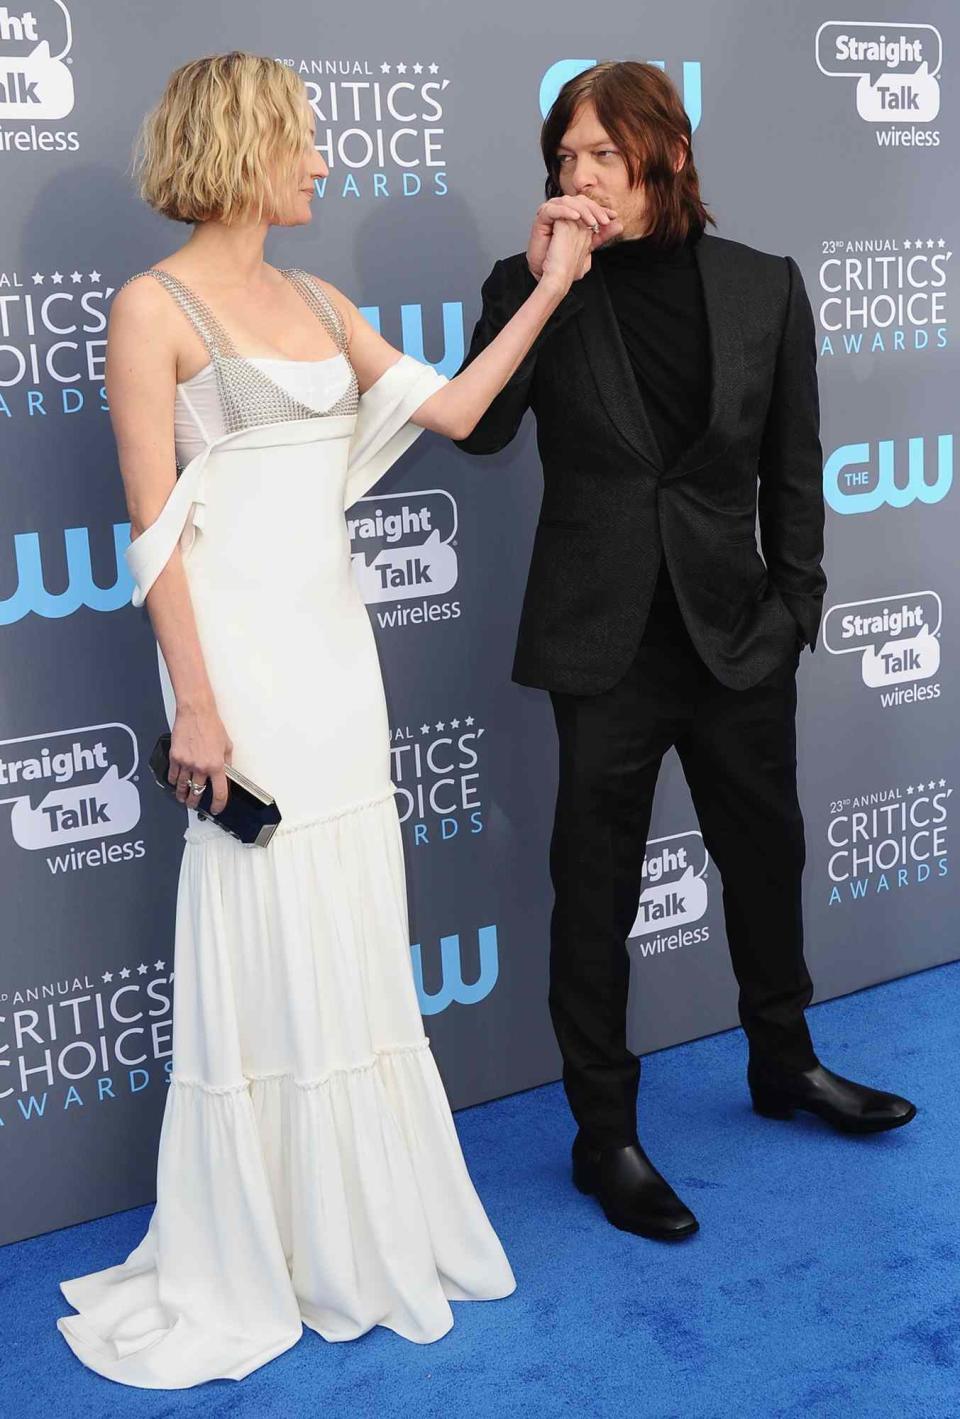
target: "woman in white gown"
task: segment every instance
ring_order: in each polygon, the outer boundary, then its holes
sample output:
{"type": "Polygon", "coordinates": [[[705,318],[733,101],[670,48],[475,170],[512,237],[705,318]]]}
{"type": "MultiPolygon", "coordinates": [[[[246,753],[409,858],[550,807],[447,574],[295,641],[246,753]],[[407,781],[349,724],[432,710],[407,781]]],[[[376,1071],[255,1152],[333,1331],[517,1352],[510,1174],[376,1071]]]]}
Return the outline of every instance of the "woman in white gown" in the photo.
{"type": "Polygon", "coordinates": [[[77,1314],[58,1319],[58,1328],[83,1364],[117,1382],[145,1388],[183,1388],[216,1378],[239,1379],[296,1343],[305,1324],[330,1340],[348,1340],[380,1324],[417,1343],[437,1340],[453,1324],[449,1301],[503,1298],[515,1288],[511,1269],[467,1174],[446,1097],[423,1031],[410,964],[401,840],[390,775],[387,719],[372,627],[352,577],[344,513],[425,429],[463,437],[510,377],[574,279],[586,269],[606,215],[581,202],[556,229],[542,278],[522,309],[467,371],[449,381],[387,344],[333,286],[298,271],[277,272],[262,257],[268,227],[308,222],[315,177],[326,175],[302,84],[285,65],[234,53],[192,62],[176,72],[145,127],[141,191],[154,208],[195,226],[183,248],[119,292],[111,316],[106,380],[133,533],[127,560],[157,636],[162,693],[172,733],[171,776],[189,810],[176,910],[173,1061],[160,1138],[156,1206],[145,1236],[124,1262],[60,1285],[77,1314]],[[210,776],[216,812],[226,800],[225,761],[274,794],[283,820],[267,848],[244,846],[190,807],[210,776]]]}

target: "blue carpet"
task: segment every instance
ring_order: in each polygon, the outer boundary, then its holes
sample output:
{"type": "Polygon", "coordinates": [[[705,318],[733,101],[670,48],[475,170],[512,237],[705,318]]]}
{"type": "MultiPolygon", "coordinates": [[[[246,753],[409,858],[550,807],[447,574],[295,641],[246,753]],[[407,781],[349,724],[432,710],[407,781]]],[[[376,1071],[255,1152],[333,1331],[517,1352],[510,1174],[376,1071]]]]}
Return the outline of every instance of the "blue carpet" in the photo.
{"type": "Polygon", "coordinates": [[[458,1126],[472,1175],[518,1274],[518,1292],[503,1303],[455,1304],[456,1325],[447,1338],[419,1348],[381,1330],[348,1344],[330,1346],[309,1330],[297,1346],[240,1383],[219,1381],[188,1392],[148,1392],[118,1387],[84,1370],[54,1328],[55,1317],[69,1310],[56,1288],[59,1280],[118,1262],[141,1238],[151,1209],[139,1209],[7,1247],[0,1255],[5,1337],[0,1373],[0,1409],[6,1419],[187,1415],[343,1419],[599,1416],[608,1419],[951,1419],[960,1413],[960,1203],[956,1118],[960,1075],[960,962],[814,1007],[810,1022],[820,1058],[838,1072],[904,1093],[918,1102],[919,1117],[907,1128],[871,1138],[842,1138],[808,1115],[788,1123],[760,1119],[749,1110],[744,1081],[745,1041],[737,1030],[648,1057],[641,1089],[641,1135],[650,1154],[701,1217],[700,1234],[672,1247],[620,1234],[568,1182],[568,1152],[573,1130],[559,1086],[551,1085],[458,1114],[458,1126]]]}

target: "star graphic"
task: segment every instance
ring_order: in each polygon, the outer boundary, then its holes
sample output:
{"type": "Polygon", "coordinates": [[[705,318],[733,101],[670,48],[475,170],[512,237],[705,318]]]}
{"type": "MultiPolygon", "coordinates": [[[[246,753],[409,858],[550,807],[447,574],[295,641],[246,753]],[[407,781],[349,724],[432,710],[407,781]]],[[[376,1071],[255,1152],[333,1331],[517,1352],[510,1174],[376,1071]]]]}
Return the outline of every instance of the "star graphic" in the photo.
{"type": "Polygon", "coordinates": [[[904,249],[908,250],[912,249],[912,242],[908,239],[903,242],[904,249]]]}
{"type": "Polygon", "coordinates": [[[423,64],[417,63],[413,65],[413,72],[416,74],[421,74],[423,70],[423,64]]]}
{"type": "Polygon", "coordinates": [[[472,727],[474,725],[475,721],[471,715],[465,718],[464,723],[468,726],[472,727]]]}
{"type": "Polygon", "coordinates": [[[63,276],[59,271],[52,273],[51,280],[56,285],[60,285],[63,280],[63,276]]]}
{"type": "Polygon", "coordinates": [[[430,731],[430,727],[427,723],[420,726],[420,730],[421,734],[428,734],[430,731]]]}
{"type": "Polygon", "coordinates": [[[102,975],[102,980],[104,983],[108,983],[112,982],[113,976],[111,972],[104,972],[102,975]]]}
{"type": "Polygon", "coordinates": [[[99,283],[101,276],[98,271],[95,270],[90,272],[90,280],[95,283],[99,283]]]}
{"type": "Polygon", "coordinates": [[[934,243],[933,239],[928,239],[926,243],[928,249],[934,248],[934,243]]]}
{"type": "Polygon", "coordinates": [[[127,979],[131,973],[128,968],[125,967],[121,969],[120,974],[121,979],[127,979]]]}
{"type": "Polygon", "coordinates": [[[138,965],[137,970],[138,974],[142,975],[147,973],[148,967],[143,963],[138,965]]]}
{"type": "Polygon", "coordinates": [[[915,247],[919,249],[924,245],[922,239],[915,239],[914,243],[915,247]]]}
{"type": "Polygon", "coordinates": [[[922,784],[918,785],[916,791],[921,794],[924,790],[924,786],[925,785],[922,784]]]}
{"type": "Polygon", "coordinates": [[[75,271],[71,273],[71,281],[75,284],[79,284],[82,280],[82,276],[80,272],[75,270],[75,271]]]}
{"type": "Polygon", "coordinates": [[[33,284],[38,286],[43,284],[44,279],[43,275],[39,273],[35,273],[32,278],[33,284]]]}
{"type": "Polygon", "coordinates": [[[407,66],[402,62],[396,64],[396,72],[399,74],[405,74],[407,70],[407,66]]]}
{"type": "Polygon", "coordinates": [[[382,73],[387,74],[391,73],[391,67],[389,63],[383,62],[380,67],[382,73]]]}
{"type": "Polygon", "coordinates": [[[946,244],[944,239],[940,238],[937,242],[937,246],[942,249],[946,244]]]}
{"type": "Polygon", "coordinates": [[[445,727],[444,722],[437,722],[436,727],[437,732],[442,732],[445,727]]]}
{"type": "Polygon", "coordinates": [[[165,964],[165,962],[161,960],[157,960],[154,964],[154,968],[158,970],[162,970],[165,964]]]}
{"type": "Polygon", "coordinates": [[[430,74],[438,74],[438,66],[436,63],[432,63],[428,66],[430,74]]]}
{"type": "Polygon", "coordinates": [[[946,787],[946,780],[942,778],[939,782],[939,787],[943,788],[946,787]]]}
{"type": "Polygon", "coordinates": [[[928,785],[928,790],[932,790],[936,787],[936,783],[934,781],[930,781],[928,785]]]}
{"type": "Polygon", "coordinates": [[[450,721],[450,727],[453,729],[459,729],[460,725],[459,719],[454,719],[450,721]]]}
{"type": "Polygon", "coordinates": [[[907,791],[908,795],[912,795],[914,791],[914,789],[912,785],[907,787],[907,791]]]}

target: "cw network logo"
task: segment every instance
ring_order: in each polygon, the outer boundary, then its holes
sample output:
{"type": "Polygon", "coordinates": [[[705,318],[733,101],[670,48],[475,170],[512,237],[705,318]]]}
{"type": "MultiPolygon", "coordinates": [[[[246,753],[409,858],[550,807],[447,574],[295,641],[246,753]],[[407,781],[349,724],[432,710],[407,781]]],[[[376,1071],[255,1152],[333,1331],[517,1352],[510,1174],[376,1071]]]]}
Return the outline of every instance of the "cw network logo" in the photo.
{"type": "MultiPolygon", "coordinates": [[[[424,331],[423,308],[420,303],[404,304],[400,306],[400,344],[404,352],[423,363],[428,363],[440,374],[452,378],[460,368],[465,354],[465,340],[463,306],[459,301],[443,301],[442,307],[443,354],[438,361],[428,360],[424,350],[424,331]]],[[[360,313],[381,334],[381,311],[379,306],[361,306],[360,313]]]]}
{"type": "MultiPolygon", "coordinates": [[[[15,533],[14,543],[17,583],[15,592],[0,600],[0,625],[14,624],[31,612],[48,619],[59,619],[72,614],[83,606],[95,611],[105,612],[119,609],[130,602],[134,584],[122,555],[130,539],[130,523],[113,524],[113,583],[103,587],[94,580],[88,529],[82,527],[68,528],[63,533],[66,563],[66,585],[63,591],[52,592],[47,589],[41,553],[40,538],[37,532],[15,533]]],[[[54,578],[62,579],[58,568],[54,578]]]]}
{"type": "MultiPolygon", "coordinates": [[[[564,84],[598,63],[597,59],[563,59],[557,61],[548,68],[541,81],[539,93],[540,110],[543,117],[547,115],[564,84]]],[[[702,78],[700,61],[684,60],[682,64],[682,95],[685,109],[693,132],[698,128],[702,115],[702,78]]],[[[667,68],[664,60],[647,60],[646,62],[663,70],[667,68]]]]}
{"type": "Polygon", "coordinates": [[[475,1005],[489,996],[497,983],[499,972],[498,939],[496,925],[489,925],[478,929],[477,935],[479,959],[479,970],[476,980],[469,985],[465,982],[459,933],[440,938],[440,983],[437,991],[428,991],[425,986],[421,944],[411,944],[411,951],[414,977],[421,1014],[427,1016],[439,1014],[455,1002],[465,1006],[475,1005]]]}
{"type": "Polygon", "coordinates": [[[823,485],[825,500],[835,512],[846,515],[871,512],[885,505],[899,509],[918,501],[931,505],[945,499],[953,483],[953,435],[937,435],[936,473],[928,478],[924,436],[907,439],[905,472],[903,466],[903,450],[897,457],[897,444],[891,440],[881,440],[874,446],[868,443],[844,444],[832,453],[824,466],[823,485]]]}

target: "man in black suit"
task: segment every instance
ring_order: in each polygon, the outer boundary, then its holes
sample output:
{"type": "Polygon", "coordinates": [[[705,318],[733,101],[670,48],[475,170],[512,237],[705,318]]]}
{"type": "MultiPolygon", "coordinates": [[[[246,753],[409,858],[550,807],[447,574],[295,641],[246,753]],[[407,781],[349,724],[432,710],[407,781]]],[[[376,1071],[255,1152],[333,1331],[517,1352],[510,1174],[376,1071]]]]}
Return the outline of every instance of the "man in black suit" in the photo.
{"type": "Polygon", "coordinates": [[[814,993],[803,955],[801,881],[806,849],[796,785],[796,669],[802,646],[816,643],[824,591],[822,470],[814,326],[797,263],[708,235],[686,114],[675,88],[657,67],[630,62],[600,64],[564,85],[542,129],[547,201],[539,208],[527,252],[498,262],[483,287],[483,306],[466,363],[483,349],[533,289],[555,220],[586,221],[595,231],[590,269],[565,298],[507,386],[460,447],[470,453],[494,453],[512,439],[528,406],[534,410],[545,489],[520,624],[513,679],[551,692],[559,740],[559,786],[550,861],[556,899],[551,924],[550,1010],[564,1062],[564,1086],[579,1129],[573,1147],[574,1182],[597,1197],[613,1225],[645,1236],[673,1240],[696,1232],[698,1222],[640,1148],[635,1125],[639,1061],[626,1047],[627,937],[636,916],[654,789],[662,757],[672,745],[678,750],[705,842],[723,880],[726,928],[749,1050],[748,1083],[756,1111],[780,1119],[806,1108],[844,1131],[866,1133],[907,1124],[916,1110],[907,1100],[841,1078],[818,1063],[803,1014],[814,993]]]}

